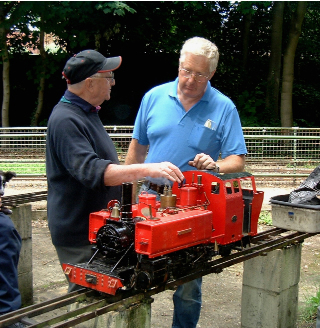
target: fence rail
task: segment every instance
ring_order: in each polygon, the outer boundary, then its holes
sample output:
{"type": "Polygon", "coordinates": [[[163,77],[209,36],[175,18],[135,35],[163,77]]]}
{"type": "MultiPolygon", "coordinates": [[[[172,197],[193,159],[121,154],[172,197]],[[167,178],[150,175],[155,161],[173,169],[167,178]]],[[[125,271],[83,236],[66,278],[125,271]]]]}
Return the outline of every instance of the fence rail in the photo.
{"type": "MultiPolygon", "coordinates": [[[[310,167],[319,165],[320,157],[320,128],[288,128],[266,127],[244,127],[243,131],[248,151],[246,162],[250,163],[278,165],[294,168],[307,165],[310,167]]],[[[46,143],[46,128],[19,127],[17,128],[0,128],[0,165],[7,163],[18,163],[31,166],[31,170],[30,175],[43,175],[44,173],[35,172],[34,163],[44,163],[46,143]]],[[[113,141],[119,156],[120,162],[124,161],[131,139],[133,130],[133,126],[104,126],[113,141]]],[[[298,174],[298,172],[291,172],[287,174],[298,174]]]]}

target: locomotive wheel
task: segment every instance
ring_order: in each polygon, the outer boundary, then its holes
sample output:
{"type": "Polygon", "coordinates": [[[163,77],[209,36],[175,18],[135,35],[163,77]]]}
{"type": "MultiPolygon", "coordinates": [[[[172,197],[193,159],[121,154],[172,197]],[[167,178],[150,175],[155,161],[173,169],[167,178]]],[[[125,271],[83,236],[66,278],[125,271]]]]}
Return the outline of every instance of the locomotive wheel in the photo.
{"type": "Polygon", "coordinates": [[[152,281],[152,279],[149,273],[145,271],[141,271],[136,275],[135,280],[135,284],[137,289],[140,290],[144,290],[148,289],[151,285],[152,281]]]}
{"type": "Polygon", "coordinates": [[[231,253],[231,248],[227,246],[220,246],[219,249],[219,255],[221,255],[223,257],[229,256],[231,253]]]}

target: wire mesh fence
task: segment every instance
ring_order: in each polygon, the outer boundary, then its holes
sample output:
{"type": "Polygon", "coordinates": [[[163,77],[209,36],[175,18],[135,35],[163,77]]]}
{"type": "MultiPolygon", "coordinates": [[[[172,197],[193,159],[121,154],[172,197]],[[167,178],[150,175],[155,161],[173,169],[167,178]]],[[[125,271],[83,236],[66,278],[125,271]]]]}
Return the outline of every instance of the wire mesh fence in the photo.
{"type": "MultiPolygon", "coordinates": [[[[296,128],[258,127],[244,127],[243,131],[245,138],[248,151],[246,162],[250,164],[271,165],[285,166],[289,169],[299,167],[314,167],[319,165],[320,153],[320,129],[296,128]]],[[[44,175],[45,159],[46,137],[46,128],[33,128],[23,127],[21,128],[0,128],[0,165],[4,168],[13,163],[18,164],[32,175],[44,175]]],[[[118,153],[120,162],[124,162],[131,139],[133,130],[133,126],[104,126],[113,141],[118,153]]]]}
{"type": "Polygon", "coordinates": [[[281,163],[281,162],[296,165],[303,165],[307,162],[311,165],[319,162],[320,156],[320,129],[294,128],[276,128],[272,127],[268,128],[257,128],[243,128],[243,130],[248,150],[247,160],[252,162],[267,161],[281,163]]]}

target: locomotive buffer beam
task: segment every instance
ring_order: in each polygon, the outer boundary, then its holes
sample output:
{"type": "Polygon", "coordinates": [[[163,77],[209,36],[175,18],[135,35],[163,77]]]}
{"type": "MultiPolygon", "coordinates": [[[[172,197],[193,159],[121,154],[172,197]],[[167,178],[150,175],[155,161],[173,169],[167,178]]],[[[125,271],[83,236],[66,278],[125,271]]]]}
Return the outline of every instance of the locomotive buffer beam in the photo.
{"type": "Polygon", "coordinates": [[[172,280],[163,285],[151,289],[144,292],[138,292],[133,290],[121,291],[114,296],[110,295],[102,295],[93,290],[84,289],[50,300],[23,308],[5,315],[1,315],[0,328],[20,321],[26,324],[31,328],[49,327],[71,327],[111,311],[118,311],[140,302],[153,301],[150,297],[163,291],[173,289],[182,284],[203,276],[213,273],[219,273],[225,268],[258,256],[265,256],[268,252],[302,242],[307,238],[311,237],[317,233],[308,233],[292,231],[276,228],[272,228],[251,238],[251,245],[228,256],[212,260],[201,270],[192,273],[176,280],[172,280]],[[79,302],[85,305],[73,310],[67,309],[68,305],[79,302]]]}

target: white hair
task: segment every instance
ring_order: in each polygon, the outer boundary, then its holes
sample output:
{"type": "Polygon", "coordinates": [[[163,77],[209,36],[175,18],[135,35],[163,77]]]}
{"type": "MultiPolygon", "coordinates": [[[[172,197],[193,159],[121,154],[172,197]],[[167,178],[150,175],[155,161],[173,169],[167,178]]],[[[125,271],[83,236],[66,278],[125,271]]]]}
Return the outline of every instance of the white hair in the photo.
{"type": "Polygon", "coordinates": [[[209,67],[210,73],[216,70],[218,63],[219,58],[219,54],[218,49],[216,45],[210,41],[204,38],[198,37],[194,37],[190,39],[189,39],[184,43],[180,52],[180,57],[179,62],[180,64],[184,62],[186,54],[189,53],[196,55],[202,55],[209,59],[209,67]]]}

